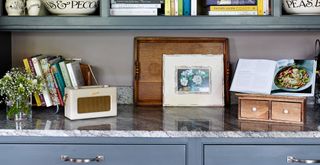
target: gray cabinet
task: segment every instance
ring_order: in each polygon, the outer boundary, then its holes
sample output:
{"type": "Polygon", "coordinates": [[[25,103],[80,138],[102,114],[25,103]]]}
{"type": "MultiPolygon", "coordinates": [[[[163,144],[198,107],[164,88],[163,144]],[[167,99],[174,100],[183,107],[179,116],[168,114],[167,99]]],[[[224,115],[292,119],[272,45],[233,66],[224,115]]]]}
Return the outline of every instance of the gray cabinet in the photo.
{"type": "Polygon", "coordinates": [[[158,138],[151,138],[146,137],[142,138],[134,137],[118,138],[108,137],[92,137],[88,138],[80,137],[4,137],[0,137],[0,164],[9,165],[54,165],[75,164],[60,159],[62,155],[67,160],[80,161],[94,160],[90,164],[113,165],[286,165],[290,164],[289,156],[295,157],[290,161],[313,162],[320,160],[320,140],[317,138],[216,138],[205,137],[201,138],[192,137],[186,138],[172,138],[168,137],[158,138]],[[99,156],[103,156],[104,160],[97,163],[94,159],[99,156]]]}
{"type": "Polygon", "coordinates": [[[288,165],[288,159],[292,161],[313,161],[320,160],[320,145],[204,145],[204,165],[235,165],[233,164],[242,165],[256,164],[263,165],[288,165]],[[297,160],[292,160],[289,156],[293,157],[297,160]]]}
{"type": "Polygon", "coordinates": [[[226,30],[265,30],[269,31],[278,30],[320,30],[320,16],[315,15],[311,16],[282,15],[282,0],[271,0],[271,16],[154,16],[150,17],[138,16],[134,17],[118,16],[109,16],[110,0],[100,0],[100,10],[99,15],[93,16],[79,16],[81,17],[73,16],[45,16],[33,17],[23,16],[19,17],[1,16],[0,19],[0,30],[14,31],[17,30],[99,30],[118,29],[122,30],[131,29],[193,29],[226,30]]]}
{"type": "Polygon", "coordinates": [[[66,144],[62,145],[56,144],[0,144],[0,163],[6,165],[47,165],[60,165],[73,163],[67,161],[76,161],[80,162],[91,161],[92,164],[110,165],[145,165],[143,164],[152,165],[186,165],[185,150],[185,145],[104,145],[66,144]],[[99,161],[102,155],[105,160],[99,161]],[[61,156],[64,156],[63,160],[61,160],[61,156]],[[96,161],[96,157],[98,157],[98,162],[96,161]]]}

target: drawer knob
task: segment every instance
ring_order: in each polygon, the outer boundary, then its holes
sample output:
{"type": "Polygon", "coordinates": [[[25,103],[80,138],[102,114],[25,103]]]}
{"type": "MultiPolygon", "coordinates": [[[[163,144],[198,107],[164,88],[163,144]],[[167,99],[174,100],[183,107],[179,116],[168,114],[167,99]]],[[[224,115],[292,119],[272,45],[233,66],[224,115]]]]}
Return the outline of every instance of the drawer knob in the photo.
{"type": "Polygon", "coordinates": [[[256,106],[255,108],[254,106],[252,109],[252,112],[256,112],[257,110],[256,106]]]}
{"type": "Polygon", "coordinates": [[[289,112],[289,110],[285,109],[283,111],[284,114],[288,114],[289,112]]]}
{"type": "Polygon", "coordinates": [[[99,155],[94,158],[73,158],[66,155],[61,155],[61,160],[66,162],[79,163],[85,163],[96,162],[100,162],[104,160],[104,156],[99,155]]]}
{"type": "Polygon", "coordinates": [[[292,156],[287,156],[287,163],[296,163],[309,164],[313,164],[320,163],[320,160],[305,159],[299,159],[292,156]]]}

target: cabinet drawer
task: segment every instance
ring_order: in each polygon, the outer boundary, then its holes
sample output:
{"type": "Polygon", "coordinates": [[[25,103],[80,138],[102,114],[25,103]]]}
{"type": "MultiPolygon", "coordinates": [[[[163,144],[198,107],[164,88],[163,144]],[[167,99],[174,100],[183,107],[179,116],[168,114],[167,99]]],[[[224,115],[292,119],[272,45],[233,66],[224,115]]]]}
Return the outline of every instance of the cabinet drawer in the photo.
{"type": "Polygon", "coordinates": [[[142,165],[146,164],[151,165],[185,165],[185,145],[45,145],[37,144],[33,145],[23,144],[2,144],[0,147],[0,163],[6,165],[22,165],[20,164],[29,165],[56,165],[75,164],[62,161],[61,159],[61,155],[66,155],[72,158],[94,158],[99,155],[104,156],[104,160],[100,162],[93,162],[90,164],[105,165],[142,165]]]}
{"type": "Polygon", "coordinates": [[[250,100],[241,100],[241,117],[244,118],[250,118],[259,119],[268,120],[268,101],[264,101],[250,100]]]}
{"type": "Polygon", "coordinates": [[[301,103],[293,103],[281,102],[273,101],[272,104],[272,114],[271,116],[272,120],[283,120],[297,122],[301,122],[302,120],[302,113],[301,111],[302,107],[301,103]]]}
{"type": "Polygon", "coordinates": [[[305,146],[301,145],[204,145],[204,165],[235,165],[233,164],[240,165],[288,165],[291,163],[287,163],[287,157],[292,156],[296,158],[305,160],[307,159],[316,160],[320,159],[320,145],[305,146]]]}

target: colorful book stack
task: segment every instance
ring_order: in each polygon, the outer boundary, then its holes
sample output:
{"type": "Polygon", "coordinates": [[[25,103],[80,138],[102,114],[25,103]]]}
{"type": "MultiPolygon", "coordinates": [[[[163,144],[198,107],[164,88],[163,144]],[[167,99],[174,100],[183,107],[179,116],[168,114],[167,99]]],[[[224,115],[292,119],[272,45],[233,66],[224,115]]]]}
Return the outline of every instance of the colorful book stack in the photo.
{"type": "MultiPolygon", "coordinates": [[[[60,106],[64,105],[63,97],[64,99],[64,93],[65,87],[75,87],[87,85],[92,85],[84,82],[89,80],[84,80],[83,73],[81,69],[79,61],[75,60],[66,60],[61,56],[55,56],[38,55],[28,58],[24,58],[23,63],[27,72],[30,72],[35,75],[40,76],[45,80],[44,90],[40,93],[34,93],[35,102],[37,106],[47,106],[47,107],[59,105],[60,106]]],[[[91,68],[90,65],[85,64],[81,64],[87,67],[91,68]]],[[[86,75],[89,73],[85,73],[86,75]]]]}
{"type": "Polygon", "coordinates": [[[115,16],[157,16],[159,13],[160,15],[159,10],[160,10],[163,3],[163,0],[111,0],[111,4],[110,15],[115,16]]]}
{"type": "Polygon", "coordinates": [[[165,3],[164,8],[165,16],[188,16],[192,15],[193,16],[197,15],[197,0],[165,0],[165,3]]]}
{"type": "Polygon", "coordinates": [[[208,9],[208,15],[212,16],[217,15],[269,15],[270,13],[269,4],[269,0],[206,0],[206,4],[208,9]]]}

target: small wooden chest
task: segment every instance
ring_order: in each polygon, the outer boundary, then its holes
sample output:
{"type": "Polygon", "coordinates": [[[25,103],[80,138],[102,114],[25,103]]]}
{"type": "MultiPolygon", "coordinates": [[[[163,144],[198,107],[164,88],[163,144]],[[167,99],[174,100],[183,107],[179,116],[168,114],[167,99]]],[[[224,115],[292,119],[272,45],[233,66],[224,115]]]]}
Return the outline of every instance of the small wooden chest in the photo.
{"type": "Polygon", "coordinates": [[[278,122],[291,123],[304,124],[304,112],[306,101],[306,97],[279,96],[269,95],[247,94],[236,94],[238,97],[238,118],[242,120],[266,121],[278,122]]]}

